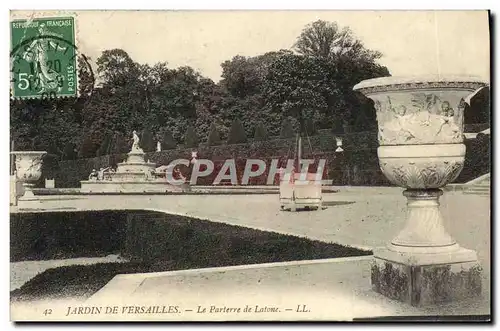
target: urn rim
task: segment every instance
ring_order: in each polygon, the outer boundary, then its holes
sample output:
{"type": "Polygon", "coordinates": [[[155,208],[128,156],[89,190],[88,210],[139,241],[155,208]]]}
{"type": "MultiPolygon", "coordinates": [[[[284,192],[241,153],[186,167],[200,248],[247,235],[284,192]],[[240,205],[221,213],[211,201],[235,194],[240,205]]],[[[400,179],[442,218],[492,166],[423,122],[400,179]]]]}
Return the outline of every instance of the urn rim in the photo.
{"type": "Polygon", "coordinates": [[[468,90],[472,92],[480,88],[488,86],[488,84],[482,77],[463,75],[427,75],[423,76],[393,76],[374,78],[361,81],[353,87],[353,90],[368,94],[380,92],[397,91],[421,89],[461,89],[468,90]]]}

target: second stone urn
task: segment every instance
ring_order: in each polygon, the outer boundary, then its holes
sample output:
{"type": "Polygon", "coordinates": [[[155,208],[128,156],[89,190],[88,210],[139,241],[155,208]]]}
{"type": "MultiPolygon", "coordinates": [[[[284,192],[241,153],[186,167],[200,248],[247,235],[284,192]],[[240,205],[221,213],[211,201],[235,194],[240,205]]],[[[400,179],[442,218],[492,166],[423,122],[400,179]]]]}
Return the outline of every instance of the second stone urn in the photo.
{"type": "Polygon", "coordinates": [[[487,85],[478,79],[467,77],[437,77],[406,78],[386,77],[367,80],[358,84],[353,88],[374,101],[377,116],[379,145],[378,154],[381,170],[392,183],[406,189],[403,193],[407,198],[407,219],[405,227],[386,247],[374,251],[375,261],[372,268],[372,286],[374,290],[392,298],[418,306],[471,297],[481,292],[481,277],[476,252],[460,247],[446,231],[439,208],[439,198],[443,193],[441,188],[456,179],[463,167],[465,154],[464,135],[464,112],[467,96],[487,85]]]}
{"type": "Polygon", "coordinates": [[[40,202],[34,195],[32,190],[36,183],[40,178],[42,174],[42,168],[43,156],[47,153],[44,151],[15,151],[10,153],[15,156],[16,180],[22,182],[24,190],[24,194],[19,199],[19,201],[23,201],[27,203],[40,202]]]}

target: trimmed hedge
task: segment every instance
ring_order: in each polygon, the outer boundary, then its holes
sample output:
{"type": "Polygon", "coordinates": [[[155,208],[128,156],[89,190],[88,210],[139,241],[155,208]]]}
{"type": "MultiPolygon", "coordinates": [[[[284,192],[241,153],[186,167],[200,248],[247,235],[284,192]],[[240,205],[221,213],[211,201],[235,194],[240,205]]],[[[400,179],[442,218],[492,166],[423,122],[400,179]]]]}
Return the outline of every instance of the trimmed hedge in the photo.
{"type": "Polygon", "coordinates": [[[466,153],[464,167],[455,182],[458,183],[464,183],[472,180],[484,174],[491,172],[491,135],[487,135],[479,133],[476,139],[466,140],[466,153]]]}
{"type": "Polygon", "coordinates": [[[10,214],[10,261],[43,260],[61,258],[70,258],[100,256],[119,252],[124,249],[125,235],[125,230],[127,211],[90,211],[88,212],[61,212],[39,213],[22,213],[10,214]]]}

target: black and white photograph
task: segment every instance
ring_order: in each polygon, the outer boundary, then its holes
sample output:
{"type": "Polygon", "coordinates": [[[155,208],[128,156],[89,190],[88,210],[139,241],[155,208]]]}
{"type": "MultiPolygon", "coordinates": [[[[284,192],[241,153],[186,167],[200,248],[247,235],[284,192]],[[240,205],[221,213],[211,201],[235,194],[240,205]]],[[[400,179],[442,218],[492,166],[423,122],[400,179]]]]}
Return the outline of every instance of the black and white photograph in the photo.
{"type": "Polygon", "coordinates": [[[17,322],[359,322],[384,321],[491,321],[492,284],[491,147],[491,12],[484,10],[22,10],[9,11],[9,116],[10,180],[9,235],[10,321],[17,322]]]}

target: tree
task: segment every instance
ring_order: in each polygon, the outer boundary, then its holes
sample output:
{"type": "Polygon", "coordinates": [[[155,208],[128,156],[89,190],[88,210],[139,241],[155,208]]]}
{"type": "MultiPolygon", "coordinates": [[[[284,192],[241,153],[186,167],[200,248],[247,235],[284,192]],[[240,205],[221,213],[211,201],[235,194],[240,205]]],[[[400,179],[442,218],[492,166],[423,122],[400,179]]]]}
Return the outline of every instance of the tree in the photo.
{"type": "Polygon", "coordinates": [[[121,154],[129,152],[131,147],[130,146],[129,141],[119,132],[115,132],[113,136],[113,138],[110,150],[110,154],[114,155],[121,154]]]}
{"type": "Polygon", "coordinates": [[[109,134],[106,134],[104,139],[98,149],[96,153],[96,155],[97,157],[106,155],[110,154],[110,149],[111,145],[112,135],[108,133],[109,134]]]}
{"type": "Polygon", "coordinates": [[[295,136],[295,132],[294,131],[293,126],[289,118],[285,118],[282,123],[281,131],[280,134],[280,138],[284,139],[291,138],[295,136]]]}
{"type": "Polygon", "coordinates": [[[336,22],[330,22],[318,20],[309,24],[304,28],[293,47],[299,53],[303,55],[321,58],[331,60],[342,56],[357,60],[362,60],[366,62],[372,62],[383,55],[379,52],[366,49],[361,41],[356,38],[349,27],[340,28],[336,22]]]}
{"type": "Polygon", "coordinates": [[[177,144],[172,135],[171,131],[167,129],[163,130],[163,131],[161,143],[163,151],[164,150],[175,149],[177,146],[177,144]]]}
{"type": "Polygon", "coordinates": [[[489,123],[491,115],[490,96],[490,87],[484,87],[475,93],[470,99],[470,105],[465,104],[464,119],[464,124],[483,123],[489,123]]]}
{"type": "Polygon", "coordinates": [[[316,134],[316,130],[315,126],[314,121],[312,118],[308,117],[305,120],[305,125],[304,123],[305,129],[305,131],[307,135],[311,136],[316,134]]]}
{"type": "Polygon", "coordinates": [[[353,123],[353,127],[354,131],[359,132],[363,132],[373,130],[377,130],[376,120],[370,113],[370,109],[367,109],[367,107],[362,107],[356,115],[353,123]]]}
{"type": "Polygon", "coordinates": [[[222,89],[219,85],[214,83],[211,79],[201,78],[199,82],[199,98],[196,103],[196,122],[195,126],[200,137],[206,142],[209,136],[204,133],[211,131],[212,124],[215,124],[220,131],[218,131],[219,137],[226,134],[226,129],[221,118],[221,114],[223,106],[223,101],[226,96],[227,98],[227,92],[222,89]]]}
{"type": "Polygon", "coordinates": [[[81,53],[78,57],[78,70],[79,68],[78,76],[79,78],[78,83],[78,87],[79,93],[81,98],[88,98],[91,94],[95,87],[95,78],[90,65],[91,58],[81,53]]]}
{"type": "Polygon", "coordinates": [[[147,153],[150,152],[154,152],[156,146],[152,134],[149,130],[145,129],[142,132],[140,142],[140,146],[143,150],[143,151],[147,153]]]}
{"type": "Polygon", "coordinates": [[[102,131],[110,131],[123,132],[126,136],[131,135],[133,130],[140,131],[146,127],[150,127],[149,119],[145,102],[147,95],[147,90],[144,83],[140,79],[143,68],[139,64],[135,63],[125,51],[121,49],[104,50],[96,62],[98,67],[97,72],[100,83],[100,88],[95,90],[88,104],[84,113],[84,122],[85,127],[89,128],[90,134],[102,137],[102,131]]]}
{"type": "Polygon", "coordinates": [[[221,140],[216,126],[213,122],[210,127],[210,130],[209,135],[207,140],[208,146],[214,146],[219,145],[221,144],[221,140]]]}
{"type": "Polygon", "coordinates": [[[185,147],[190,148],[198,147],[198,138],[194,129],[192,126],[188,126],[187,130],[185,134],[184,143],[185,147]]]}
{"type": "Polygon", "coordinates": [[[235,118],[232,123],[230,131],[228,137],[228,144],[238,144],[245,143],[247,142],[247,138],[244,127],[243,126],[241,122],[238,118],[235,118]]]}
{"type": "Polygon", "coordinates": [[[253,57],[235,56],[230,60],[226,61],[221,64],[222,70],[220,85],[223,88],[233,96],[241,99],[253,95],[257,95],[262,93],[262,84],[267,74],[270,65],[275,59],[283,53],[288,51],[281,50],[277,52],[268,52],[264,54],[253,57]]]}
{"type": "MultiPolygon", "coordinates": [[[[281,119],[271,108],[266,106],[264,93],[265,81],[273,62],[284,53],[292,53],[289,51],[282,50],[277,52],[270,52],[253,57],[234,56],[232,59],[221,64],[222,70],[221,80],[219,84],[222,89],[223,94],[217,106],[217,118],[222,122],[224,127],[230,127],[234,118],[239,118],[244,125],[247,137],[253,135],[253,129],[259,120],[264,122],[268,132],[278,133],[281,119]]],[[[221,132],[224,137],[225,132],[221,132]]],[[[218,127],[222,131],[222,127],[218,127]]]]}
{"type": "Polygon", "coordinates": [[[257,67],[255,64],[255,58],[246,57],[238,55],[227,61],[226,61],[221,64],[222,70],[222,75],[221,85],[232,95],[238,98],[243,98],[249,95],[255,94],[259,92],[259,87],[261,83],[261,78],[257,67]]]}
{"type": "Polygon", "coordinates": [[[327,118],[329,128],[337,124],[331,122],[335,119],[344,122],[353,122],[364,128],[369,127],[375,120],[375,112],[372,103],[364,96],[360,96],[358,92],[353,92],[352,87],[357,83],[363,80],[377,77],[390,76],[388,69],[375,62],[383,55],[379,52],[365,48],[361,40],[357,38],[349,27],[340,28],[336,22],[329,22],[318,20],[307,25],[297,39],[294,48],[298,53],[308,57],[320,59],[329,64],[325,69],[329,70],[328,79],[335,85],[324,93],[328,109],[327,118]],[[358,116],[358,112],[363,113],[360,119],[358,116]]]}
{"type": "Polygon", "coordinates": [[[342,117],[337,114],[338,115],[334,115],[332,121],[331,132],[334,134],[340,134],[344,133],[342,117]]]}
{"type": "Polygon", "coordinates": [[[137,64],[131,59],[127,52],[121,49],[104,50],[96,62],[97,66],[97,71],[102,81],[102,86],[115,88],[121,86],[123,87],[137,80],[139,73],[137,64]]]}
{"type": "MultiPolygon", "coordinates": [[[[281,53],[270,65],[263,87],[265,102],[266,107],[285,116],[291,116],[300,122],[300,133],[304,132],[305,119],[309,117],[313,118],[319,129],[331,128],[336,120],[352,122],[360,108],[366,108],[369,120],[375,120],[373,104],[369,102],[367,98],[352,90],[353,86],[362,80],[389,75],[388,69],[374,62],[375,56],[373,52],[363,48],[361,43],[355,43],[357,47],[349,48],[349,53],[339,51],[334,46],[332,52],[328,55],[323,51],[325,47],[314,46],[308,51],[301,46],[300,39],[311,30],[307,29],[299,39],[297,48],[304,54],[281,53]],[[357,53],[351,55],[351,51],[357,53]]],[[[328,40],[327,36],[317,40],[328,40]]],[[[346,36],[353,36],[349,31],[346,36]]]]}
{"type": "Polygon", "coordinates": [[[61,157],[66,143],[77,143],[81,135],[82,130],[81,123],[81,106],[78,102],[78,98],[60,98],[62,99],[46,100],[33,99],[25,100],[10,100],[10,128],[11,138],[14,142],[17,150],[49,150],[61,157]]]}
{"type": "Polygon", "coordinates": [[[58,145],[54,142],[50,142],[52,143],[49,143],[47,149],[47,153],[57,157],[61,156],[62,153],[57,146],[58,145]]]}
{"type": "Polygon", "coordinates": [[[268,137],[266,129],[264,125],[260,122],[259,122],[255,128],[254,139],[256,141],[263,141],[267,140],[268,137]]]}
{"type": "Polygon", "coordinates": [[[63,151],[63,155],[62,159],[65,160],[73,160],[76,158],[77,154],[75,148],[75,144],[71,142],[68,142],[64,147],[63,151]]]}
{"type": "Polygon", "coordinates": [[[274,111],[279,113],[284,117],[290,116],[296,119],[299,123],[301,127],[300,132],[304,131],[303,127],[305,118],[315,116],[315,112],[323,114],[320,123],[329,124],[327,123],[330,108],[333,111],[343,109],[342,98],[336,83],[332,76],[335,74],[336,69],[329,63],[325,60],[288,53],[284,53],[271,64],[268,74],[264,83],[264,91],[266,106],[274,111]]]}
{"type": "MultiPolygon", "coordinates": [[[[73,143],[77,147],[79,156],[94,157],[108,133],[120,133],[120,141],[126,140],[124,149],[122,141],[116,149],[112,141],[112,150],[126,152],[130,150],[130,137],[133,130],[140,132],[146,128],[151,132],[159,132],[160,128],[169,130],[175,143],[165,144],[173,147],[184,138],[188,125],[193,124],[200,134],[208,130],[211,123],[215,122],[221,133],[225,135],[230,124],[224,123],[219,115],[226,92],[211,80],[203,77],[190,67],[170,69],[162,62],[151,65],[137,63],[124,51],[120,49],[104,50],[97,60],[97,69],[95,78],[99,78],[99,86],[94,88],[93,74],[87,63],[90,60],[82,55],[78,58],[79,64],[79,85],[80,97],[51,100],[11,100],[11,138],[16,144],[16,148],[28,150],[46,150],[50,147],[61,155],[67,143],[73,143]]],[[[251,109],[255,105],[248,103],[247,109],[251,109]]],[[[228,113],[234,111],[234,106],[228,113]]],[[[103,148],[98,152],[103,153],[103,148]]]]}
{"type": "Polygon", "coordinates": [[[155,132],[160,131],[160,128],[170,130],[176,142],[183,141],[188,125],[196,123],[197,117],[197,111],[204,96],[202,93],[205,92],[202,85],[206,84],[206,81],[201,82],[202,78],[201,75],[190,67],[182,67],[175,69],[168,69],[164,63],[160,63],[153,66],[154,67],[141,66],[141,88],[143,91],[142,99],[143,119],[144,126],[155,132]]]}
{"type": "Polygon", "coordinates": [[[85,134],[79,151],[79,158],[90,158],[95,157],[97,148],[96,144],[94,142],[89,135],[85,136],[85,134]]]}

